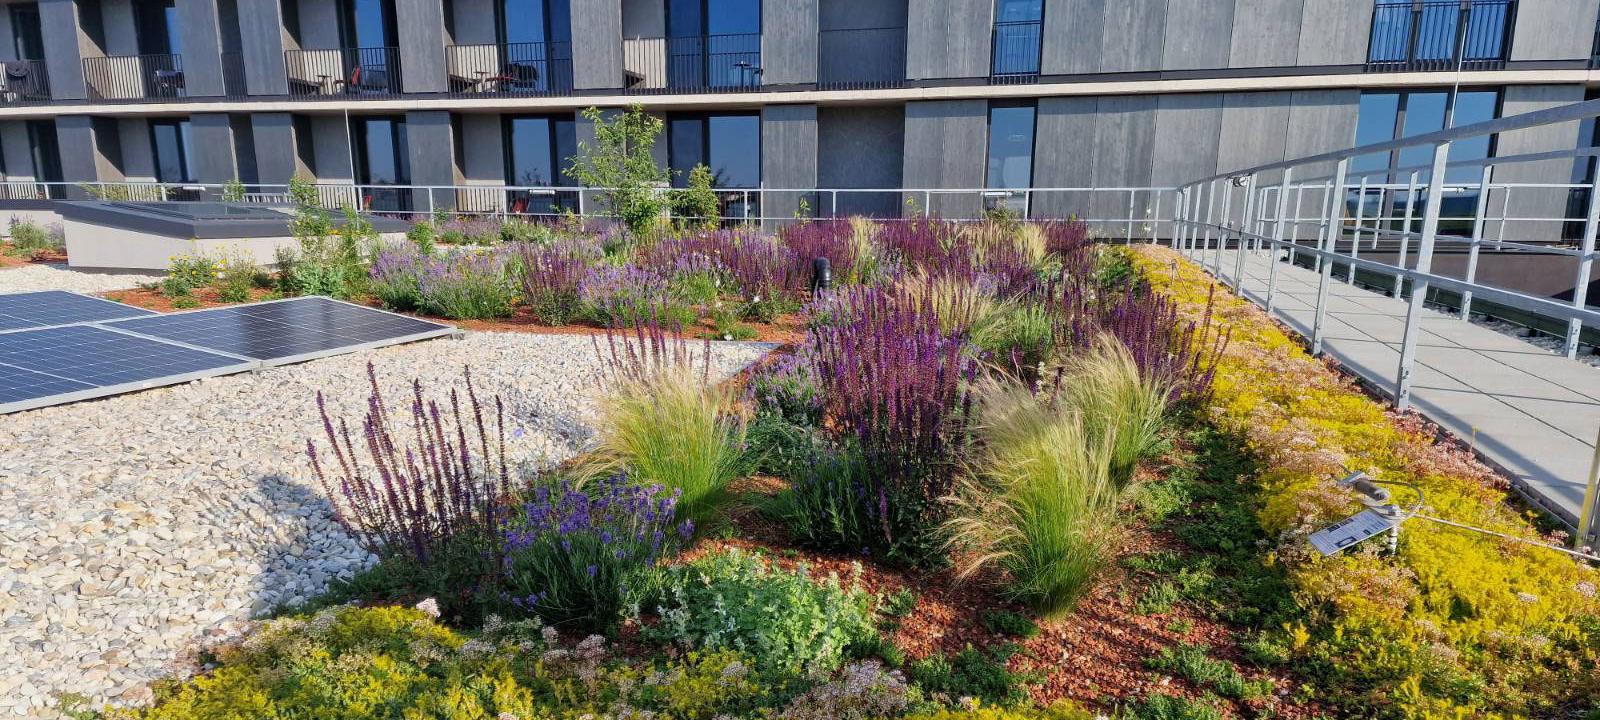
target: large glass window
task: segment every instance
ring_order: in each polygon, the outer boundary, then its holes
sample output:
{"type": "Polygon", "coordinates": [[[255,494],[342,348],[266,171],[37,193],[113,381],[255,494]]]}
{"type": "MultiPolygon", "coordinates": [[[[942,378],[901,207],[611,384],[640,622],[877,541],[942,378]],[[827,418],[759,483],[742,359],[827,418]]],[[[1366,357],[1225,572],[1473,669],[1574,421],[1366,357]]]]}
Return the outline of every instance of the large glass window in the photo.
{"type": "Polygon", "coordinates": [[[54,120],[26,120],[26,124],[35,179],[48,185],[45,192],[51,199],[60,199],[65,196],[61,184],[63,177],[57,134],[54,120]]]}
{"type": "Polygon", "coordinates": [[[542,92],[571,89],[571,25],[569,0],[501,0],[497,5],[497,32],[502,48],[505,76],[502,80],[507,89],[542,92]]]}
{"type": "MultiPolygon", "coordinates": [[[[1361,145],[1383,142],[1491,120],[1498,116],[1499,92],[1490,90],[1466,90],[1455,93],[1444,89],[1401,93],[1367,93],[1361,97],[1355,142],[1361,145]]],[[[1426,183],[1432,156],[1432,146],[1416,145],[1393,151],[1383,151],[1354,158],[1351,164],[1351,184],[1358,184],[1364,176],[1370,185],[1406,183],[1412,170],[1418,172],[1419,184],[1426,183]]],[[[1475,184],[1481,175],[1482,166],[1461,166],[1457,164],[1491,157],[1493,150],[1493,137],[1479,136],[1452,142],[1449,159],[1452,164],[1445,173],[1445,183],[1475,184]]],[[[1477,191],[1449,192],[1443,199],[1441,213],[1446,219],[1445,232],[1458,232],[1463,218],[1470,218],[1476,202],[1477,191]]],[[[1372,190],[1366,200],[1363,216],[1372,217],[1378,208],[1388,207],[1390,214],[1402,214],[1406,192],[1372,190]]],[[[1414,211],[1414,218],[1420,218],[1422,211],[1419,205],[1414,211]]]]}
{"type": "Polygon", "coordinates": [[[158,119],[149,121],[152,148],[157,180],[164,183],[187,183],[196,181],[191,165],[190,126],[189,120],[158,119]]]}
{"type": "Polygon", "coordinates": [[[701,114],[673,116],[668,123],[669,166],[674,172],[672,180],[674,186],[683,187],[692,168],[698,164],[705,164],[712,171],[716,186],[723,188],[755,188],[760,186],[760,119],[757,114],[701,114]]]}
{"type": "Polygon", "coordinates": [[[667,4],[667,44],[668,82],[673,87],[700,87],[756,86],[760,84],[761,4],[759,0],[669,0],[667,4]]]}
{"type": "Polygon", "coordinates": [[[501,42],[510,44],[525,43],[570,42],[571,21],[569,0],[503,0],[498,6],[501,15],[498,24],[501,42]]]}
{"type": "Polygon", "coordinates": [[[13,36],[15,56],[19,59],[28,60],[42,60],[44,56],[41,23],[38,7],[36,3],[10,5],[9,10],[13,36]]]}
{"type": "Polygon", "coordinates": [[[995,22],[993,31],[992,64],[992,75],[1034,75],[1040,72],[1042,33],[1043,0],[995,0],[995,22]]]}
{"type": "MultiPolygon", "coordinates": [[[[992,103],[989,112],[989,133],[987,153],[986,187],[997,189],[1023,189],[1031,187],[1035,124],[1035,106],[1031,103],[992,103]]],[[[1024,199],[1020,196],[1002,198],[1002,203],[1019,211],[1025,208],[1024,199]]]]}
{"type": "Polygon", "coordinates": [[[363,205],[378,210],[400,210],[409,207],[410,193],[385,189],[381,186],[406,185],[410,183],[408,148],[405,121],[402,116],[381,116],[352,119],[352,139],[356,147],[355,169],[358,183],[367,187],[363,188],[363,205]]]}
{"type": "Polygon", "coordinates": [[[376,48],[398,46],[398,41],[395,10],[392,0],[343,0],[340,21],[340,33],[343,46],[349,48],[376,48]]]}
{"type": "Polygon", "coordinates": [[[174,0],[139,0],[135,5],[137,42],[140,54],[181,54],[182,50],[177,11],[174,0]]]}
{"type": "MultiPolygon", "coordinates": [[[[575,121],[570,117],[508,116],[503,122],[507,184],[532,187],[545,186],[577,186],[577,182],[567,176],[566,169],[570,158],[576,154],[575,121]]],[[[508,209],[517,213],[554,213],[576,205],[576,194],[568,192],[559,193],[523,190],[515,190],[508,193],[508,209]]]]}
{"type": "Polygon", "coordinates": [[[1445,69],[1460,64],[1479,67],[1504,60],[1509,37],[1511,0],[1376,0],[1369,42],[1369,63],[1415,69],[1445,69]]]}

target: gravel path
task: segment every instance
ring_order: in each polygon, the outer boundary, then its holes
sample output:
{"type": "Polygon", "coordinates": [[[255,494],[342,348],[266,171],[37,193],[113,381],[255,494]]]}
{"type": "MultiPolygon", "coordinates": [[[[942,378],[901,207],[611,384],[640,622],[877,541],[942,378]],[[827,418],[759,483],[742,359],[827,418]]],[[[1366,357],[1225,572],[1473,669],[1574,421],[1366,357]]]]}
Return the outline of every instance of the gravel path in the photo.
{"type": "Polygon", "coordinates": [[[12,268],[0,269],[0,293],[8,293],[50,290],[61,290],[84,293],[95,293],[136,288],[139,284],[161,279],[159,274],[110,274],[82,272],[69,269],[63,264],[31,264],[12,268]]]}
{"type": "MultiPolygon", "coordinates": [[[[199,643],[238,632],[253,613],[315,594],[332,578],[348,575],[374,560],[334,523],[302,452],[306,438],[322,439],[313,394],[323,389],[332,413],[358,423],[366,398],[365,364],[374,362],[386,397],[399,399],[413,377],[441,396],[470,363],[481,397],[502,396],[507,408],[508,454],[515,462],[555,461],[576,453],[593,434],[583,421],[590,411],[599,368],[589,337],[474,332],[461,340],[437,340],[0,417],[0,658],[0,716],[50,716],[55,693],[81,693],[93,701],[136,702],[149,698],[146,682],[182,668],[178,660],[199,643]]],[[[729,342],[714,349],[713,375],[724,376],[760,357],[770,346],[729,342]]]]}

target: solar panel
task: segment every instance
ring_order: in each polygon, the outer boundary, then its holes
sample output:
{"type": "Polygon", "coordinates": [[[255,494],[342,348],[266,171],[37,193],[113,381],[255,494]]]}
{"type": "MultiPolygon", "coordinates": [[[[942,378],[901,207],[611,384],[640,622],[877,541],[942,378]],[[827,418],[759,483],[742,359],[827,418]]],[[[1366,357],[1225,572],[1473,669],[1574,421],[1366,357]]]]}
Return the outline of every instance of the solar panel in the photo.
{"type": "Polygon", "coordinates": [[[0,332],[30,328],[46,327],[154,315],[151,311],[99,298],[68,292],[54,290],[0,295],[0,332]]]}
{"type": "Polygon", "coordinates": [[[105,323],[109,327],[274,364],[281,364],[357,350],[453,334],[457,330],[450,326],[320,297],[303,297],[277,301],[186,312],[105,323]]]}
{"type": "Polygon", "coordinates": [[[181,382],[256,367],[257,362],[87,325],[72,325],[0,334],[0,412],[9,412],[181,382]]]}

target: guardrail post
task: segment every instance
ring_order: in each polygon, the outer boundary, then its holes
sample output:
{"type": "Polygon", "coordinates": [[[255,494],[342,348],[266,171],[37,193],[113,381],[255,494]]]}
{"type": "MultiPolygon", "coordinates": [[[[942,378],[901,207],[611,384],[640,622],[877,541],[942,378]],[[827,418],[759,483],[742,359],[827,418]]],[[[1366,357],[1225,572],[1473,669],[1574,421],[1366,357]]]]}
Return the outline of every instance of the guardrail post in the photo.
{"type": "Polygon", "coordinates": [[[1297,258],[1298,244],[1298,234],[1301,221],[1301,211],[1303,204],[1303,198],[1305,186],[1303,184],[1295,186],[1295,202],[1294,213],[1291,227],[1293,232],[1292,243],[1289,248],[1288,261],[1291,265],[1294,264],[1297,258]]]}
{"type": "Polygon", "coordinates": [[[1408,409],[1412,373],[1420,331],[1421,314],[1424,308],[1428,283],[1424,276],[1431,271],[1431,261],[1440,218],[1444,179],[1450,148],[1449,141],[1435,145],[1421,236],[1418,249],[1419,255],[1415,270],[1417,275],[1412,284],[1412,291],[1408,304],[1395,389],[1395,409],[1402,411],[1408,409]]]}
{"type": "Polygon", "coordinates": [[[1359,259],[1359,245],[1363,228],[1365,200],[1368,184],[1368,177],[1363,176],[1359,189],[1354,221],[1352,249],[1352,261],[1347,267],[1346,283],[1351,285],[1355,283],[1356,264],[1354,260],[1359,259]]]}
{"type": "Polygon", "coordinates": [[[1203,225],[1204,236],[1199,238],[1201,242],[1196,258],[1198,263],[1203,267],[1205,254],[1210,248],[1210,243],[1212,232],[1212,225],[1215,214],[1217,181],[1213,180],[1206,184],[1206,193],[1207,197],[1205,217],[1203,225]]]}
{"type": "MultiPolygon", "coordinates": [[[[1406,268],[1409,249],[1410,229],[1413,218],[1418,182],[1418,175],[1417,171],[1412,171],[1409,176],[1406,200],[1397,259],[1395,265],[1402,269],[1406,268]]],[[[1394,298],[1401,299],[1403,290],[1404,273],[1396,273],[1394,281],[1394,298]]]]}
{"type": "Polygon", "coordinates": [[[1256,190],[1256,174],[1248,175],[1242,218],[1245,219],[1238,234],[1238,240],[1236,248],[1234,283],[1234,293],[1243,298],[1243,278],[1245,267],[1246,234],[1255,234],[1251,229],[1255,212],[1256,190]]]}
{"type": "Polygon", "coordinates": [[[1175,205],[1171,230],[1170,240],[1172,249],[1176,251],[1180,251],[1180,234],[1186,220],[1187,197],[1185,188],[1179,187],[1176,192],[1175,205]]]}
{"type": "Polygon", "coordinates": [[[1127,216],[1125,230],[1126,244],[1131,244],[1133,237],[1133,230],[1135,206],[1136,190],[1130,188],[1128,191],[1127,216]]]}
{"type": "MultiPolygon", "coordinates": [[[[1469,244],[1469,251],[1465,279],[1468,284],[1474,283],[1486,217],[1489,189],[1492,176],[1492,166],[1485,165],[1480,176],[1479,196],[1475,205],[1474,223],[1469,244]]],[[[1462,294],[1460,319],[1464,322],[1469,322],[1473,296],[1471,289],[1466,289],[1462,294]]]]}
{"type": "Polygon", "coordinates": [[[1278,259],[1277,255],[1280,245],[1285,237],[1288,190],[1291,183],[1293,168],[1284,168],[1279,188],[1273,241],[1269,251],[1269,261],[1268,284],[1265,302],[1265,308],[1270,318],[1275,302],[1276,281],[1278,270],[1278,259]]]}
{"type": "Polygon", "coordinates": [[[1152,192],[1153,198],[1152,209],[1149,215],[1150,222],[1147,227],[1149,244],[1156,244],[1158,232],[1157,229],[1160,219],[1162,191],[1157,190],[1152,192]]]}
{"type": "Polygon", "coordinates": [[[1230,212],[1232,191],[1231,193],[1232,184],[1230,179],[1225,178],[1221,180],[1222,196],[1220,215],[1218,219],[1218,237],[1215,250],[1212,257],[1212,273],[1218,280],[1222,280],[1221,269],[1221,256],[1229,234],[1229,230],[1232,226],[1230,212]]]}
{"type": "MultiPolygon", "coordinates": [[[[1583,237],[1580,246],[1579,262],[1575,282],[1573,301],[1573,307],[1580,311],[1585,308],[1588,288],[1590,280],[1597,233],[1600,228],[1600,172],[1591,183],[1583,237]]],[[[1571,318],[1569,324],[1563,351],[1569,359],[1575,359],[1581,334],[1582,324],[1578,318],[1571,318]]]]}
{"type": "Polygon", "coordinates": [[[1339,159],[1334,179],[1325,185],[1323,221],[1318,260],[1319,264],[1318,292],[1315,306],[1312,339],[1312,356],[1321,356],[1324,337],[1324,328],[1333,263],[1327,257],[1332,254],[1338,238],[1342,233],[1343,199],[1343,190],[1349,163],[1349,158],[1339,159]]]}

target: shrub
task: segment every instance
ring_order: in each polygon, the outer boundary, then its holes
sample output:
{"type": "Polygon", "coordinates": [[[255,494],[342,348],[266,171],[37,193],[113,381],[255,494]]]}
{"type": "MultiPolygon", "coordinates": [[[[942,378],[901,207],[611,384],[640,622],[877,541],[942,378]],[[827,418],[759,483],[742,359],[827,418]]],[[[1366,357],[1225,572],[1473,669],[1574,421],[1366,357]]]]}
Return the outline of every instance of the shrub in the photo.
{"type": "Polygon", "coordinates": [[[368,222],[352,209],[346,209],[343,227],[337,230],[327,210],[321,207],[318,193],[315,186],[304,180],[297,178],[290,181],[289,194],[296,207],[290,222],[291,233],[298,241],[297,249],[281,249],[278,254],[280,289],[287,295],[323,295],[336,298],[349,298],[361,291],[367,274],[363,259],[363,242],[370,242],[375,236],[368,222]]]}
{"type": "Polygon", "coordinates": [[[501,221],[498,231],[498,240],[502,243],[508,244],[519,243],[542,244],[552,241],[552,232],[548,226],[509,216],[501,221]]]}
{"type": "Polygon", "coordinates": [[[1044,401],[1016,382],[984,381],[978,394],[982,449],[974,463],[975,477],[965,482],[952,504],[956,515],[949,521],[950,547],[956,555],[959,577],[969,577],[986,568],[1001,568],[1008,577],[1003,593],[1052,618],[1070,610],[1107,562],[1118,524],[1114,515],[1119,495],[1109,476],[1110,451],[1106,442],[1087,436],[1077,410],[1064,403],[1044,401]]]}
{"type": "Polygon", "coordinates": [[[643,234],[653,230],[659,222],[665,199],[656,187],[668,180],[668,175],[654,161],[652,149],[663,128],[662,119],[646,114],[640,106],[634,105],[621,114],[610,116],[593,107],[583,110],[582,117],[594,127],[594,142],[581,141],[566,173],[586,187],[607,188],[599,193],[600,203],[613,215],[618,216],[631,234],[643,234]]]}
{"type": "Polygon", "coordinates": [[[436,244],[438,237],[438,232],[434,224],[428,220],[422,220],[415,223],[407,232],[407,239],[417,253],[425,257],[432,256],[436,249],[436,244]]]}
{"type": "Polygon", "coordinates": [[[780,495],[775,504],[775,515],[787,527],[791,540],[803,547],[865,554],[878,544],[882,531],[871,505],[863,495],[873,483],[872,474],[860,457],[850,452],[834,453],[811,451],[804,464],[794,463],[791,486],[780,495]]]}
{"type": "Polygon", "coordinates": [[[250,258],[242,255],[236,255],[232,257],[224,257],[217,262],[216,278],[213,282],[217,289],[220,301],[233,303],[251,301],[251,292],[254,288],[270,286],[273,280],[271,276],[250,258]]]}
{"type": "Polygon", "coordinates": [[[500,252],[457,252],[426,262],[418,279],[418,306],[423,312],[453,319],[485,319],[509,316],[512,312],[513,294],[506,270],[506,255],[500,252]]]}
{"type": "MultiPolygon", "coordinates": [[[[728,485],[743,474],[747,464],[744,454],[745,429],[742,420],[734,415],[735,399],[731,388],[707,382],[708,365],[696,374],[688,359],[687,349],[679,339],[673,358],[631,356],[649,349],[624,338],[620,349],[613,337],[609,361],[618,365],[610,387],[600,401],[597,449],[587,468],[590,475],[625,472],[639,482],[661,485],[679,494],[680,514],[700,524],[716,517],[729,496],[728,485]]],[[[704,361],[709,364],[709,348],[705,349],[704,361]]]]}
{"type": "Polygon", "coordinates": [[[583,492],[567,484],[534,489],[531,499],[512,514],[503,528],[503,568],[505,589],[513,606],[554,624],[573,624],[590,629],[608,628],[619,617],[625,591],[637,570],[653,566],[656,560],[692,533],[692,523],[674,523],[677,495],[665,496],[660,486],[637,487],[618,474],[583,492]]]}
{"type": "Polygon", "coordinates": [[[656,613],[659,619],[644,630],[647,637],[689,649],[735,649],[754,659],[759,670],[782,678],[836,670],[847,659],[850,647],[876,634],[871,621],[871,597],[860,589],[842,587],[836,575],[817,583],[803,565],[794,572],[771,569],[761,557],[734,549],[711,554],[687,564],[665,568],[656,584],[641,599],[641,608],[656,613]]]}
{"type": "Polygon", "coordinates": [[[1004,706],[1017,704],[1025,698],[1024,677],[1009,671],[1005,665],[1016,649],[1013,645],[994,649],[992,653],[982,652],[970,646],[951,656],[938,655],[917,661],[910,666],[910,677],[923,690],[948,703],[964,698],[973,698],[986,703],[1004,706]]]}
{"type": "Polygon", "coordinates": [[[395,311],[407,312],[417,310],[421,303],[420,275],[426,259],[416,245],[398,244],[381,248],[372,262],[368,287],[373,296],[385,307],[395,311]]]}
{"type": "Polygon", "coordinates": [[[716,193],[713,188],[714,178],[709,168],[703,164],[696,164],[688,174],[686,188],[675,191],[672,197],[672,211],[682,229],[713,229],[719,224],[720,204],[716,193]]]}
{"type": "Polygon", "coordinates": [[[446,408],[424,394],[420,381],[413,381],[409,411],[416,442],[406,443],[379,389],[374,365],[368,364],[370,394],[361,427],[366,453],[359,453],[348,424],[342,418],[334,424],[320,390],[315,397],[330,451],[326,456],[310,438],[305,447],[314,473],[332,504],[335,520],[373,553],[385,558],[403,558],[439,578],[442,587],[463,576],[474,581],[484,573],[482,560],[456,568],[457,562],[483,556],[472,552],[500,523],[511,482],[504,455],[504,414],[501,399],[495,397],[493,418],[486,418],[468,371],[465,375],[465,408],[459,391],[452,387],[446,408]]]}
{"type": "Polygon", "coordinates": [[[626,328],[654,319],[685,325],[693,321],[694,311],[672,294],[668,278],[653,271],[630,264],[619,266],[603,264],[592,267],[578,285],[578,291],[586,313],[595,321],[611,328],[626,328]]]}
{"type": "Polygon", "coordinates": [[[65,251],[64,235],[61,226],[57,224],[42,226],[34,222],[13,216],[9,225],[9,241],[15,251],[33,257],[48,253],[65,251]]]}
{"type": "Polygon", "coordinates": [[[168,297],[180,297],[189,295],[193,290],[209,286],[219,278],[220,271],[216,260],[202,256],[185,256],[181,255],[170,258],[168,272],[160,283],[161,292],[168,297]]]}
{"type": "Polygon", "coordinates": [[[829,421],[841,440],[858,449],[870,472],[855,499],[878,530],[871,539],[873,547],[900,561],[927,559],[938,544],[935,535],[944,513],[939,501],[951,489],[949,468],[966,444],[967,382],[976,375],[976,366],[959,339],[941,333],[937,318],[905,307],[884,291],[869,288],[848,288],[832,298],[832,323],[813,328],[807,337],[829,421]]]}
{"type": "Polygon", "coordinates": [[[899,716],[907,710],[915,700],[915,694],[898,672],[885,671],[881,665],[873,660],[848,664],[836,677],[813,687],[791,701],[777,716],[781,720],[874,720],[899,716]]]}
{"type": "Polygon", "coordinates": [[[523,293],[523,301],[541,322],[557,326],[564,325],[583,314],[580,285],[592,267],[602,259],[600,247],[584,238],[559,239],[545,244],[521,243],[516,246],[519,259],[518,269],[523,293]]]}

